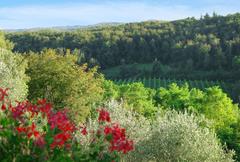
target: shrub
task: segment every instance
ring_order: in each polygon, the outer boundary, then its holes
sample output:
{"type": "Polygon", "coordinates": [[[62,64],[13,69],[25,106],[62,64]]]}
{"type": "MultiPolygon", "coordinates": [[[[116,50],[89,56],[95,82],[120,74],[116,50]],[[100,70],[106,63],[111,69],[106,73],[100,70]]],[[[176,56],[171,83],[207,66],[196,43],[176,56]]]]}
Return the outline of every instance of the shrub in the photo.
{"type": "Polygon", "coordinates": [[[188,110],[202,114],[203,114],[209,119],[214,120],[215,124],[214,125],[217,130],[225,127],[229,127],[237,122],[239,114],[238,108],[237,104],[234,104],[232,100],[218,87],[213,87],[207,88],[203,91],[194,88],[190,90],[187,84],[181,87],[174,83],[175,84],[170,84],[168,88],[160,88],[157,93],[156,102],[166,108],[171,108],[177,110],[183,111],[188,110]]]}
{"type": "Polygon", "coordinates": [[[233,102],[220,88],[216,87],[210,87],[212,88],[208,88],[205,90],[205,94],[203,100],[201,110],[200,108],[199,112],[205,114],[206,117],[215,121],[215,127],[217,131],[220,131],[224,129],[231,129],[230,126],[237,123],[239,112],[237,104],[233,104],[233,102]]]}
{"type": "MultiPolygon", "coordinates": [[[[150,120],[149,120],[143,116],[133,111],[126,109],[122,103],[117,103],[119,102],[113,100],[108,102],[104,105],[104,106],[107,111],[111,114],[111,118],[112,122],[117,123],[124,127],[127,130],[129,138],[133,139],[135,144],[142,139],[145,138],[149,135],[148,131],[149,132],[151,128],[151,124],[150,120]]],[[[98,126],[98,122],[95,121],[95,115],[94,117],[95,112],[94,112],[91,118],[89,118],[86,126],[90,129],[92,130],[96,130],[98,126]]],[[[81,139],[89,137],[87,136],[78,137],[81,139]]],[[[88,143],[85,143],[85,145],[88,145],[88,143]]]]}
{"type": "Polygon", "coordinates": [[[119,99],[119,86],[115,84],[111,81],[107,80],[106,79],[103,83],[103,87],[104,91],[103,97],[104,101],[109,101],[113,99],[119,99]]]}
{"type": "Polygon", "coordinates": [[[190,91],[188,86],[186,83],[185,85],[181,87],[179,86],[175,83],[168,85],[168,88],[159,88],[156,95],[156,99],[157,103],[166,108],[172,108],[176,110],[184,110],[184,109],[189,107],[190,105],[190,91]]]}
{"type": "Polygon", "coordinates": [[[27,66],[27,64],[26,62],[21,55],[15,54],[5,49],[0,48],[0,87],[6,88],[10,88],[9,89],[12,93],[9,95],[10,99],[15,100],[21,101],[27,97],[28,90],[27,85],[28,80],[29,80],[25,73],[25,70],[27,66]]]}
{"type": "Polygon", "coordinates": [[[13,43],[8,40],[6,40],[4,33],[0,31],[0,50],[2,48],[3,49],[12,50],[14,45],[13,44],[13,43]]]}
{"type": "Polygon", "coordinates": [[[135,143],[137,143],[148,136],[151,129],[151,121],[142,115],[138,113],[131,110],[126,109],[123,104],[112,100],[112,101],[109,102],[104,106],[111,114],[112,121],[117,122],[125,128],[128,132],[129,137],[134,140],[135,143]]]}
{"type": "Polygon", "coordinates": [[[174,111],[168,111],[164,116],[160,117],[152,124],[152,129],[148,138],[144,138],[142,141],[137,143],[135,151],[130,154],[128,161],[157,161],[166,162],[177,161],[200,162],[228,162],[232,161],[233,152],[225,152],[218,140],[215,134],[207,128],[203,128],[202,125],[206,123],[206,121],[194,115],[190,115],[187,113],[178,113],[174,111]]]}
{"type": "Polygon", "coordinates": [[[143,84],[141,83],[132,83],[134,84],[121,85],[119,88],[120,93],[119,98],[123,99],[123,101],[125,105],[125,107],[129,107],[130,108],[134,111],[138,112],[138,113],[143,115],[147,117],[152,117],[156,111],[157,109],[154,105],[153,101],[153,97],[154,91],[149,88],[145,88],[143,84]]]}
{"type": "Polygon", "coordinates": [[[101,101],[103,92],[102,87],[103,77],[97,73],[96,69],[87,69],[86,65],[82,66],[76,65],[77,58],[74,56],[69,54],[63,55],[57,55],[54,50],[47,50],[39,54],[33,54],[28,57],[29,63],[29,67],[27,73],[31,79],[29,83],[29,99],[35,101],[39,98],[47,98],[51,102],[58,108],[69,107],[73,118],[79,120],[83,120],[89,115],[90,111],[92,105],[101,101]]]}
{"type": "Polygon", "coordinates": [[[155,90],[149,88],[143,87],[145,86],[141,83],[137,83],[117,85],[115,84],[111,81],[105,81],[103,86],[105,91],[104,93],[104,97],[105,101],[110,101],[108,100],[114,99],[118,101],[123,102],[125,108],[131,109],[136,112],[149,118],[152,118],[155,114],[157,110],[157,107],[155,107],[154,102],[153,96],[155,95],[155,90]]]}
{"type": "Polygon", "coordinates": [[[67,110],[63,110],[55,112],[52,108],[52,105],[44,100],[39,100],[36,106],[27,101],[19,102],[16,106],[12,106],[11,101],[7,99],[8,94],[6,90],[0,88],[0,126],[1,130],[0,135],[0,147],[1,161],[40,161],[44,160],[49,162],[54,161],[88,161],[105,162],[120,161],[120,158],[133,149],[133,141],[128,139],[126,135],[126,130],[117,123],[112,123],[109,112],[103,109],[99,109],[98,122],[98,128],[96,130],[89,130],[88,132],[86,127],[79,129],[74,122],[69,119],[67,115],[67,110]],[[84,137],[88,134],[92,135],[88,142],[91,143],[90,144],[88,149],[84,150],[79,139],[75,138],[81,133],[84,137]]]}
{"type": "MultiPolygon", "coordinates": [[[[144,139],[146,139],[149,137],[151,129],[151,123],[148,119],[141,115],[135,112],[125,108],[123,104],[113,100],[111,100],[104,105],[105,109],[111,114],[111,120],[113,123],[117,123],[124,127],[126,129],[127,133],[127,137],[128,137],[134,141],[134,145],[138,144],[140,142],[144,139]]],[[[84,135],[79,133],[78,137],[81,141],[84,150],[88,150],[91,143],[89,142],[91,138],[91,134],[84,135]]],[[[94,112],[92,117],[88,119],[88,121],[84,127],[86,127],[90,129],[90,130],[94,130],[97,131],[99,124],[95,119],[94,112]]],[[[125,157],[124,155],[124,160],[126,161],[128,160],[128,156],[129,154],[128,153],[125,157]]]]}
{"type": "Polygon", "coordinates": [[[240,158],[239,155],[240,146],[238,145],[239,141],[238,139],[239,133],[239,112],[238,105],[233,103],[233,101],[218,87],[213,87],[207,88],[203,91],[194,88],[190,90],[187,84],[181,87],[175,84],[171,84],[168,88],[160,88],[157,93],[156,98],[157,103],[161,105],[167,109],[169,107],[175,110],[181,111],[188,110],[200,114],[204,114],[206,118],[213,121],[213,127],[216,131],[217,135],[221,140],[221,142],[227,144],[228,148],[233,149],[238,153],[236,154],[237,158],[240,158]]]}

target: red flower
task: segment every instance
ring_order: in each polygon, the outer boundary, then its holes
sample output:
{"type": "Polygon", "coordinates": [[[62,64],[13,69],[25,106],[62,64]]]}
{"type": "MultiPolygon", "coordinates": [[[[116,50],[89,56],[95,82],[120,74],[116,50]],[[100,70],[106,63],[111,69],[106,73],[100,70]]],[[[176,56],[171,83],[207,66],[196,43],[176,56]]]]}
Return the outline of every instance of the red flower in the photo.
{"type": "Polygon", "coordinates": [[[107,126],[104,128],[104,132],[106,136],[107,135],[111,133],[112,133],[112,128],[107,126]]]}
{"type": "Polygon", "coordinates": [[[4,104],[2,104],[1,108],[4,112],[6,109],[6,105],[4,104]]]}
{"type": "Polygon", "coordinates": [[[47,103],[46,99],[41,99],[43,100],[38,100],[39,108],[42,113],[43,113],[43,118],[46,114],[46,116],[50,116],[51,115],[52,105],[49,103],[47,103]]]}
{"type": "Polygon", "coordinates": [[[32,125],[27,127],[20,127],[20,126],[15,129],[17,130],[19,134],[24,133],[26,134],[28,138],[31,138],[33,135],[36,139],[37,138],[40,136],[40,133],[34,129],[36,129],[36,127],[35,123],[32,123],[32,125]]]}
{"type": "Polygon", "coordinates": [[[45,99],[40,99],[36,102],[40,105],[45,105],[47,102],[47,100],[45,99]]]}
{"type": "Polygon", "coordinates": [[[7,90],[8,92],[8,88],[4,90],[5,89],[0,88],[0,101],[3,101],[4,100],[7,95],[8,97],[7,90]]]}
{"type": "MultiPolygon", "coordinates": [[[[40,132],[36,129],[40,126],[38,126],[33,122],[30,126],[28,123],[35,120],[30,119],[33,118],[40,113],[43,118],[47,119],[48,123],[47,123],[50,127],[50,133],[53,137],[53,141],[50,145],[51,150],[52,149],[65,147],[69,151],[71,148],[71,141],[74,137],[74,133],[76,130],[75,124],[68,119],[66,110],[56,112],[56,113],[52,110],[52,106],[49,102],[48,104],[46,99],[39,100],[37,105],[33,105],[28,101],[18,102],[16,106],[12,106],[11,103],[5,104],[4,97],[8,96],[6,92],[7,90],[0,89],[0,102],[2,103],[1,108],[3,110],[9,109],[12,116],[14,120],[17,121],[13,123],[20,123],[16,130],[19,134],[23,135],[40,148],[43,148],[46,143],[44,136],[47,132],[40,132]],[[29,113],[31,115],[25,115],[29,113]]],[[[100,125],[97,131],[92,131],[92,135],[93,134],[97,135],[91,137],[92,144],[98,144],[99,140],[96,136],[105,138],[104,142],[109,142],[109,151],[115,151],[119,152],[126,153],[133,150],[133,141],[127,139],[125,129],[120,127],[118,124],[113,124],[101,123],[104,122],[111,122],[109,112],[103,109],[98,109],[99,115],[98,120],[100,125]]],[[[79,132],[83,135],[88,135],[87,127],[82,127],[79,132]]]]}
{"type": "Polygon", "coordinates": [[[32,138],[30,137],[34,134],[31,132],[30,131],[27,135],[28,138],[32,138]]]}
{"type": "Polygon", "coordinates": [[[112,151],[116,151],[126,153],[132,150],[133,150],[133,141],[128,140],[126,137],[125,129],[120,127],[118,124],[116,124],[111,127],[107,126],[104,129],[105,138],[110,142],[110,146],[109,149],[112,153],[112,151]],[[107,138],[109,137],[110,134],[111,136],[111,138],[107,138]]]}
{"type": "Polygon", "coordinates": [[[66,111],[60,111],[54,114],[50,115],[48,121],[49,119],[49,124],[51,125],[51,129],[57,128],[63,131],[69,131],[73,132],[75,129],[75,128],[74,124],[70,122],[68,118],[67,119],[66,111]]]}
{"type": "Polygon", "coordinates": [[[87,135],[88,133],[86,127],[84,127],[81,131],[82,135],[87,135]]]}
{"type": "Polygon", "coordinates": [[[98,109],[99,114],[98,121],[101,122],[106,122],[104,121],[110,122],[111,121],[110,117],[109,112],[108,112],[103,109],[99,110],[98,109]]]}
{"type": "MultiPolygon", "coordinates": [[[[10,102],[8,108],[10,111],[10,113],[13,118],[13,119],[17,121],[15,122],[20,124],[16,129],[17,133],[22,134],[23,134],[28,138],[32,140],[34,140],[34,144],[40,147],[43,147],[46,143],[43,136],[41,132],[40,132],[36,129],[37,127],[35,123],[30,124],[32,125],[27,125],[29,120],[29,119],[33,118],[40,113],[42,114],[42,117],[47,119],[51,129],[56,129],[56,131],[52,132],[53,136],[53,141],[50,146],[53,150],[56,147],[61,148],[64,146],[69,149],[70,149],[70,143],[69,143],[73,136],[73,134],[76,129],[75,124],[70,121],[65,110],[56,112],[56,113],[52,111],[52,106],[49,102],[48,104],[46,99],[41,99],[43,100],[39,100],[37,105],[32,105],[29,101],[17,102],[17,106],[12,106],[10,102]],[[26,113],[31,115],[25,115],[26,113]],[[59,132],[56,135],[55,132],[59,132]]],[[[0,88],[0,102],[2,102],[1,108],[0,109],[4,110],[8,107],[4,104],[4,97],[7,96],[6,90],[4,90],[0,88]]],[[[86,127],[80,132],[86,136],[87,132],[87,131],[86,127]]],[[[47,133],[48,132],[43,132],[43,134],[47,133]]]]}
{"type": "Polygon", "coordinates": [[[23,132],[25,133],[26,132],[26,128],[24,127],[18,127],[16,128],[19,134],[23,132]]]}
{"type": "Polygon", "coordinates": [[[70,138],[71,140],[71,135],[67,133],[60,133],[54,136],[54,140],[52,144],[50,145],[51,149],[54,149],[56,147],[62,148],[64,146],[65,142],[67,142],[70,138]]]}
{"type": "Polygon", "coordinates": [[[34,131],[33,134],[35,138],[37,138],[41,135],[40,134],[38,131],[34,131]]]}
{"type": "Polygon", "coordinates": [[[21,119],[22,115],[28,110],[30,105],[29,106],[29,102],[25,101],[27,102],[21,102],[20,104],[20,102],[16,105],[18,106],[12,107],[10,108],[12,109],[10,109],[12,113],[13,118],[16,120],[17,119],[21,119]]]}

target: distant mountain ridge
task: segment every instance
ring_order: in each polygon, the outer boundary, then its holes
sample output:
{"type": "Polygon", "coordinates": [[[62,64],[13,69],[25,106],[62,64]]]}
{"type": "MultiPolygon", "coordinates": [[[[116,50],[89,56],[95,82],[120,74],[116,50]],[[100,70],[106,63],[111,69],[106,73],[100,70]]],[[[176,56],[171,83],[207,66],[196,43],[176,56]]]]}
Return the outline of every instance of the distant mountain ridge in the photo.
{"type": "Polygon", "coordinates": [[[108,23],[99,23],[91,25],[81,25],[65,26],[61,26],[45,27],[28,28],[24,29],[3,29],[3,31],[10,32],[18,32],[31,31],[48,30],[66,31],[70,31],[78,29],[82,29],[95,28],[99,27],[116,26],[124,24],[125,23],[117,22],[110,22],[108,23]]]}

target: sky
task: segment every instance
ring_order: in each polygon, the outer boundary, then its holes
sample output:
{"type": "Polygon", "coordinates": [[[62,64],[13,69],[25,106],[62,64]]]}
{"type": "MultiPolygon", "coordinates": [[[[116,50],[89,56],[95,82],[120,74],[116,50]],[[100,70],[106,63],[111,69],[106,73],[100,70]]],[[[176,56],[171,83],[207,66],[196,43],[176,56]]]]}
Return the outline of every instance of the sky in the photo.
{"type": "Polygon", "coordinates": [[[194,17],[198,18],[207,13],[211,14],[214,12],[221,15],[234,14],[232,13],[240,12],[240,0],[0,0],[0,29],[20,29],[40,27],[68,26],[81,25],[91,25],[99,23],[118,22],[136,22],[150,20],[173,20],[182,19],[188,17],[194,17]]]}

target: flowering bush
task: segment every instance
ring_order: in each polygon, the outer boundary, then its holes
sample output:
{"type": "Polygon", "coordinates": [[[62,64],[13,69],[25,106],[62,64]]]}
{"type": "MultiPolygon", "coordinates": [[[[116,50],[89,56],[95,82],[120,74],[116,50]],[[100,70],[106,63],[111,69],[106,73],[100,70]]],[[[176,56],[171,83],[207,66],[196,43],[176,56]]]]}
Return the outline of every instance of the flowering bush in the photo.
{"type": "Polygon", "coordinates": [[[99,109],[98,111],[99,113],[97,125],[96,123],[94,124],[95,128],[90,126],[90,130],[87,129],[86,126],[82,126],[81,130],[81,134],[76,135],[76,139],[78,139],[78,143],[82,143],[83,148],[82,151],[82,155],[80,152],[76,157],[82,161],[94,161],[95,159],[94,155],[97,154],[99,158],[99,160],[104,162],[107,161],[117,161],[121,160],[119,155],[123,155],[127,153],[132,150],[133,150],[133,142],[132,140],[128,140],[126,132],[126,130],[119,125],[121,124],[115,123],[111,123],[111,119],[109,113],[109,112],[104,109],[99,109]]]}
{"type": "MultiPolygon", "coordinates": [[[[138,145],[138,142],[140,142],[144,139],[147,139],[148,137],[151,133],[151,122],[150,120],[134,111],[125,108],[123,104],[113,100],[108,102],[104,105],[104,106],[107,111],[111,114],[111,122],[115,123],[117,122],[127,130],[126,135],[131,139],[134,141],[134,145],[138,145]]],[[[79,134],[78,134],[77,138],[81,141],[82,145],[82,147],[86,149],[87,151],[90,147],[88,146],[91,145],[92,134],[88,133],[87,135],[79,134]]],[[[95,120],[96,117],[94,115],[96,113],[92,113],[93,115],[91,118],[89,118],[85,126],[90,130],[94,130],[95,132],[98,130],[99,126],[100,123],[95,120]]],[[[123,161],[128,161],[129,157],[131,154],[126,154],[123,158],[123,161]]]]}
{"type": "Polygon", "coordinates": [[[125,108],[123,104],[112,100],[106,104],[105,105],[106,109],[111,113],[111,120],[114,122],[119,122],[122,126],[128,130],[128,136],[132,139],[133,139],[135,144],[142,140],[143,138],[147,138],[149,136],[151,128],[151,120],[136,112],[125,108]]]}
{"type": "Polygon", "coordinates": [[[109,112],[103,109],[99,109],[99,118],[98,116],[99,127],[96,132],[94,129],[93,131],[89,130],[85,127],[78,128],[67,116],[67,109],[55,112],[52,108],[52,105],[44,99],[38,101],[36,105],[33,104],[27,101],[17,103],[14,107],[8,99],[7,90],[0,89],[0,104],[1,108],[0,113],[0,148],[1,160],[10,161],[38,161],[40,160],[55,161],[119,161],[121,156],[133,150],[133,141],[127,138],[125,129],[116,123],[112,123],[109,112]],[[83,148],[81,144],[81,139],[76,138],[79,134],[84,135],[91,134],[89,141],[90,144],[88,149],[83,148]]]}

